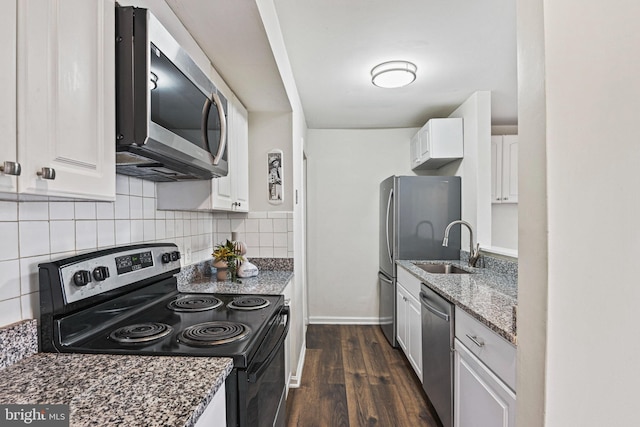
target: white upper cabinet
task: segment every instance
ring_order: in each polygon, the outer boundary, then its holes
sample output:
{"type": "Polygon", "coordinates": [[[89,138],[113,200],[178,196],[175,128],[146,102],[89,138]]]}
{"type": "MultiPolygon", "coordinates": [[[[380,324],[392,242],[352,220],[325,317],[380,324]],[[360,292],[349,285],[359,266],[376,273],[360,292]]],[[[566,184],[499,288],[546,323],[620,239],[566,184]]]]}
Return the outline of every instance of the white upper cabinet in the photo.
{"type": "Polygon", "coordinates": [[[204,181],[157,183],[157,203],[158,209],[182,210],[221,211],[249,212],[248,145],[248,115],[246,110],[235,96],[231,96],[229,100],[227,117],[228,127],[228,138],[227,147],[228,153],[229,171],[227,176],[204,181]]]}
{"type": "MultiPolygon", "coordinates": [[[[17,103],[17,138],[3,136],[3,152],[16,153],[10,148],[12,138],[17,155],[0,161],[18,161],[22,168],[12,192],[31,195],[67,197],[77,199],[113,200],[115,196],[115,80],[114,26],[115,4],[110,0],[98,2],[82,0],[19,0],[17,10],[17,24],[10,31],[6,26],[10,18],[3,12],[2,32],[14,31],[18,34],[4,39],[17,43],[17,79],[17,103]]],[[[3,128],[12,126],[9,101],[3,100],[0,109],[0,121],[3,128]]],[[[11,79],[11,70],[5,70],[3,63],[2,76],[11,79]]],[[[10,54],[3,59],[11,61],[10,45],[1,47],[10,54]]],[[[4,180],[6,176],[2,174],[2,191],[7,190],[4,180]]]]}
{"type": "Polygon", "coordinates": [[[432,169],[437,169],[455,160],[463,158],[463,125],[462,118],[436,118],[428,121],[417,133],[411,140],[410,144],[411,160],[411,166],[413,170],[432,169]]]}
{"type": "Polygon", "coordinates": [[[507,135],[503,136],[491,136],[491,160],[492,164],[491,183],[492,181],[491,190],[492,203],[518,203],[518,139],[517,135],[507,135]]]}
{"type": "Polygon", "coordinates": [[[0,16],[0,41],[0,56],[2,60],[0,67],[0,81],[5,82],[0,100],[0,154],[0,167],[3,171],[0,175],[0,192],[17,193],[17,180],[15,174],[19,165],[17,156],[16,123],[16,58],[17,36],[16,28],[17,6],[16,0],[9,0],[2,3],[2,12],[0,16]]]}

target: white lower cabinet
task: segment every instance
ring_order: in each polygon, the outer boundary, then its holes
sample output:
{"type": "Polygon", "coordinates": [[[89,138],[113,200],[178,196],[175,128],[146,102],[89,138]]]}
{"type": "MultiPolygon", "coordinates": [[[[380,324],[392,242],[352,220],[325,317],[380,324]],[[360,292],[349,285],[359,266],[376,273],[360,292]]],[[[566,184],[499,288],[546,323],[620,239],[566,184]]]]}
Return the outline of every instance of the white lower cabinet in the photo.
{"type": "MultiPolygon", "coordinates": [[[[291,349],[292,343],[291,336],[292,332],[291,323],[290,321],[290,329],[285,340],[284,346],[285,358],[285,382],[288,395],[289,386],[291,378],[292,371],[291,355],[292,351],[291,349]]],[[[284,304],[289,307],[290,315],[293,310],[292,301],[292,293],[293,283],[291,280],[286,286],[282,293],[285,299],[284,304]]]]}
{"type": "Polygon", "coordinates": [[[516,395],[492,372],[462,344],[456,338],[455,343],[454,378],[454,427],[515,427],[516,395]]]}
{"type": "Polygon", "coordinates": [[[398,281],[397,284],[396,306],[397,326],[397,338],[400,345],[421,382],[422,382],[422,336],[421,307],[417,298],[411,293],[398,281]]]}
{"type": "Polygon", "coordinates": [[[516,396],[514,392],[516,385],[516,349],[513,345],[457,306],[455,310],[454,403],[454,427],[514,427],[516,414],[516,396]]]}
{"type": "Polygon", "coordinates": [[[215,394],[212,400],[198,419],[195,424],[195,427],[226,427],[226,400],[225,396],[226,392],[225,385],[224,382],[215,394]]]}

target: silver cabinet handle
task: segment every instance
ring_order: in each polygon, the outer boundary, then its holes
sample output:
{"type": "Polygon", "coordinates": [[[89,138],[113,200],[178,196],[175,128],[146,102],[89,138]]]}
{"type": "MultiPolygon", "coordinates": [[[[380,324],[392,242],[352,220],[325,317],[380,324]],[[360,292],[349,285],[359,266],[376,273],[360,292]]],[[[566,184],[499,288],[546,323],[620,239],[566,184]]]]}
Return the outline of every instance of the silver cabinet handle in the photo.
{"type": "Polygon", "coordinates": [[[468,334],[466,334],[467,339],[468,338],[475,344],[479,347],[482,347],[486,344],[476,336],[471,336],[468,334]]]}
{"type": "Polygon", "coordinates": [[[55,168],[43,167],[41,170],[37,172],[37,175],[43,179],[51,180],[55,180],[56,175],[55,168]]]}
{"type": "Polygon", "coordinates": [[[5,161],[3,165],[0,165],[0,172],[2,172],[8,175],[12,175],[19,176],[21,173],[21,167],[20,163],[16,162],[9,161],[5,161]]]}

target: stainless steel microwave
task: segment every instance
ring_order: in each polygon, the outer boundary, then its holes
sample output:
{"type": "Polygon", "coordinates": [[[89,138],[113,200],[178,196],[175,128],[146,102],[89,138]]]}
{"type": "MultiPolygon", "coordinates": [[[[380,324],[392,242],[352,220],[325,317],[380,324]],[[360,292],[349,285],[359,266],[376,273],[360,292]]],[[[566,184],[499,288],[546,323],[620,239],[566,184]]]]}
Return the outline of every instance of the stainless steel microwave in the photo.
{"type": "Polygon", "coordinates": [[[171,35],[147,9],[131,7],[116,7],[116,169],[118,173],[160,182],[186,180],[203,180],[228,175],[227,149],[227,101],[207,76],[171,35]]]}

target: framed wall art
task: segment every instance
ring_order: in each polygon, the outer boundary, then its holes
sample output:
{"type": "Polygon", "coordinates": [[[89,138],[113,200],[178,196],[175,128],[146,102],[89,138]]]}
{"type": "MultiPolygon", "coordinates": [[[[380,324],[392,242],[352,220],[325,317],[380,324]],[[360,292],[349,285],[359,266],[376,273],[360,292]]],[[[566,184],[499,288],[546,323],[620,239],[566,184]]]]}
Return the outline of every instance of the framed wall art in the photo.
{"type": "Polygon", "coordinates": [[[283,204],[283,199],[284,180],[283,171],[283,150],[275,149],[267,152],[268,170],[268,201],[272,204],[283,204]]]}

